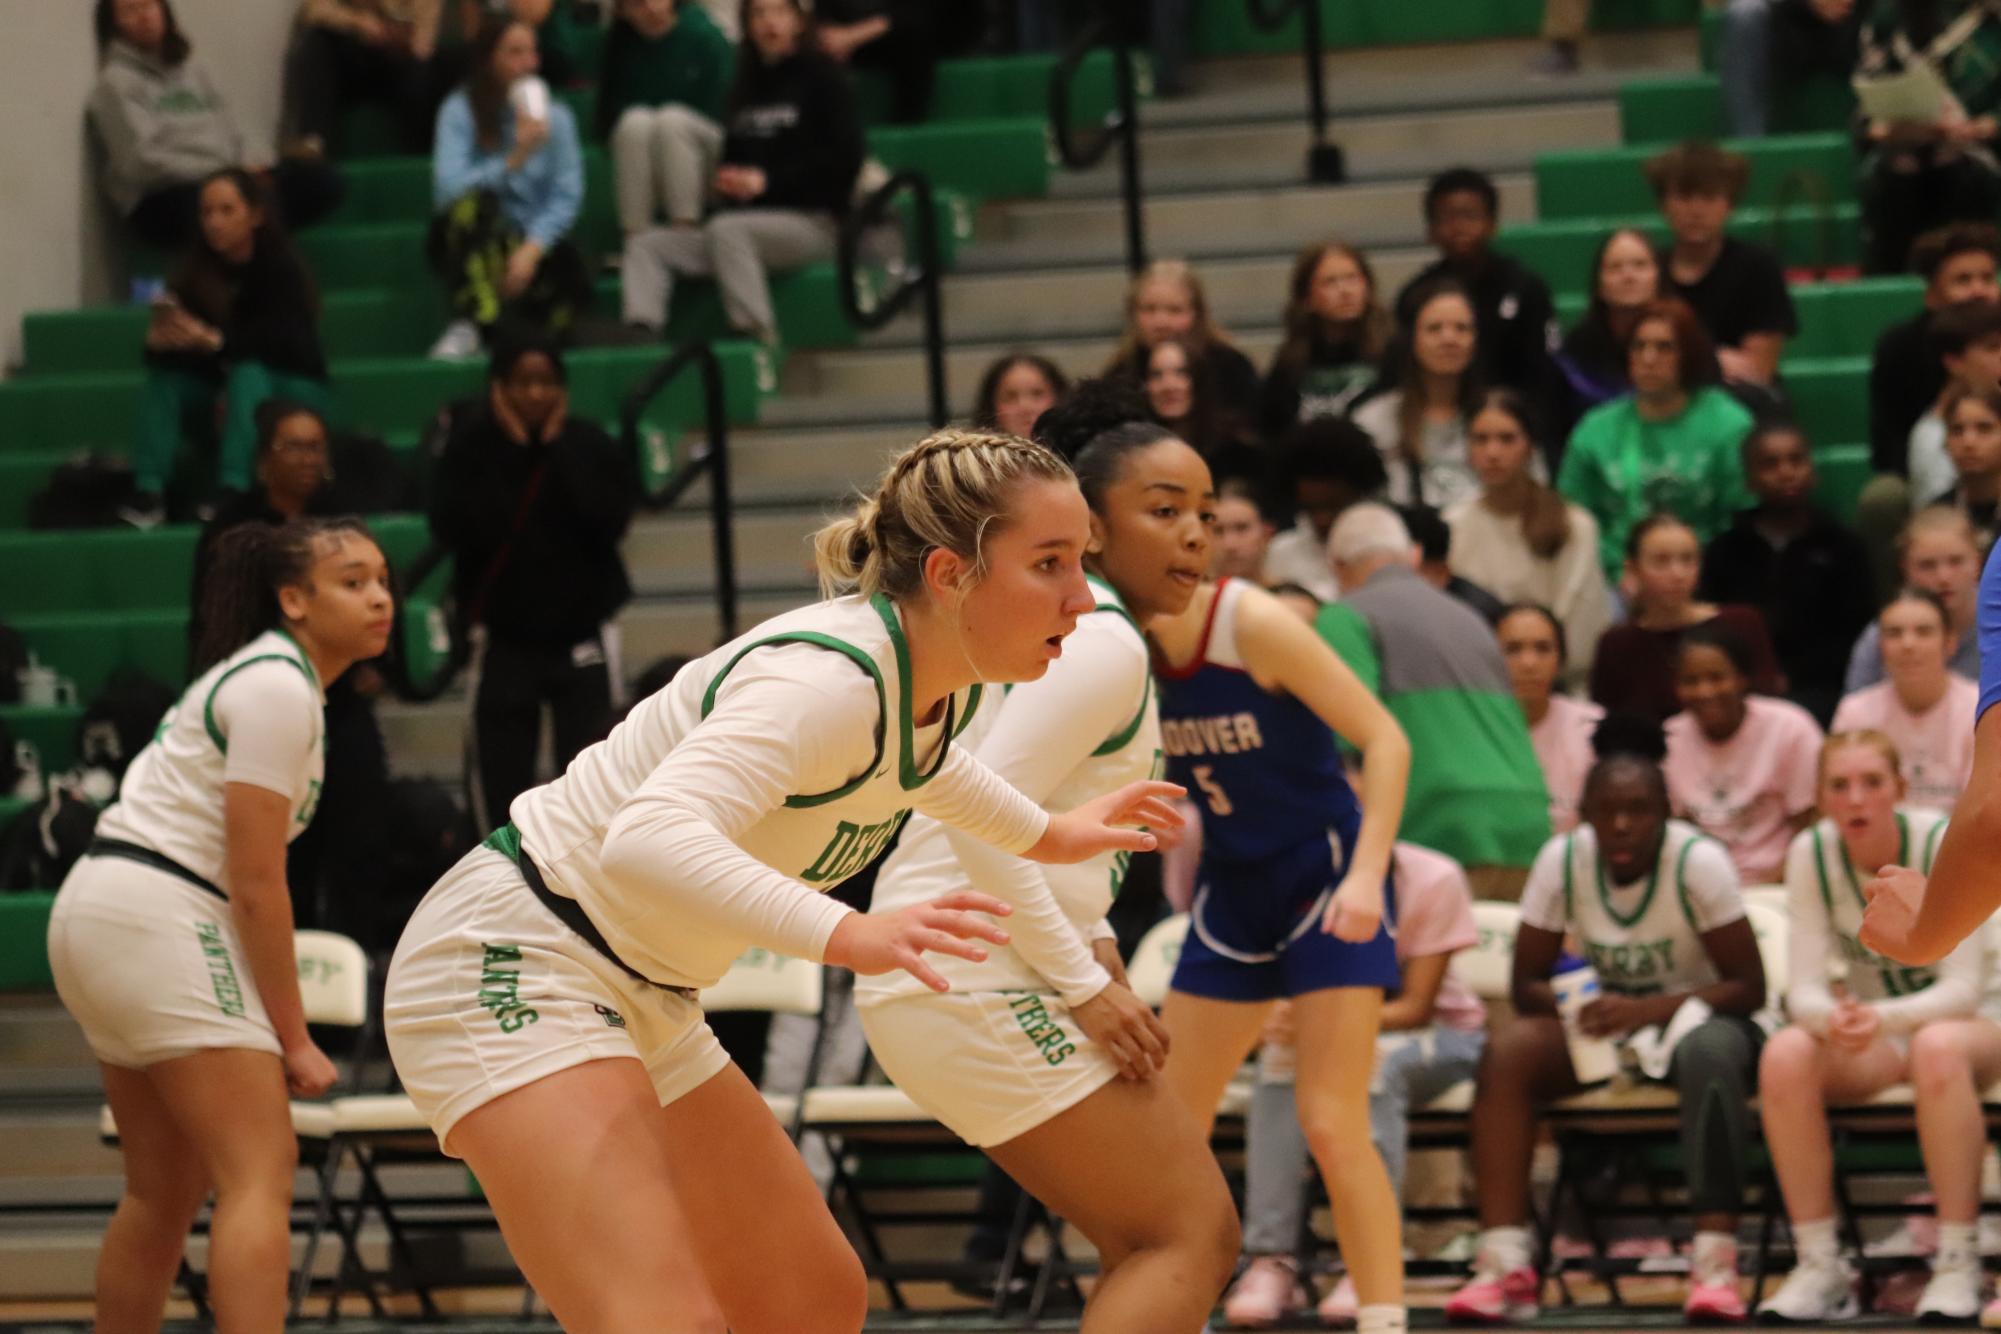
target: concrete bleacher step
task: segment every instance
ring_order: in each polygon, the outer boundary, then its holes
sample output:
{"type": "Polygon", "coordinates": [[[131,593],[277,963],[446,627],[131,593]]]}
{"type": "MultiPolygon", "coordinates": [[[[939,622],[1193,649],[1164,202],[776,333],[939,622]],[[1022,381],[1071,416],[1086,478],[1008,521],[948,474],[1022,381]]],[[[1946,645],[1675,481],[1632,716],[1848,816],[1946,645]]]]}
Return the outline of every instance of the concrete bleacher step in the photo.
{"type": "MultiPolygon", "coordinates": [[[[0,1068],[6,1071],[5,1091],[10,1109],[19,1109],[24,1099],[72,1100],[96,1097],[100,1084],[99,1068],[80,1030],[52,993],[0,996],[0,1068]]],[[[0,1152],[0,1161],[12,1156],[0,1152]]]]}

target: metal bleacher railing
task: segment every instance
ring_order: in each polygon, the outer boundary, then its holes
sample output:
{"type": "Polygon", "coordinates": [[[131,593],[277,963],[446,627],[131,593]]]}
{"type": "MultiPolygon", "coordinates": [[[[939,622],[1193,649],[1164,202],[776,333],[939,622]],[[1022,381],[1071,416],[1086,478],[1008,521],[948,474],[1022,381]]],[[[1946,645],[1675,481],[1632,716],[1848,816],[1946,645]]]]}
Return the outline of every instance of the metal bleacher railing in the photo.
{"type": "Polygon", "coordinates": [[[894,173],[847,214],[843,221],[837,255],[839,292],[844,315],[860,330],[876,330],[894,320],[914,298],[922,297],[924,347],[930,424],[934,429],[943,427],[951,418],[945,364],[941,285],[943,271],[933,187],[928,175],[913,169],[894,173]],[[869,240],[892,221],[892,208],[907,191],[912,199],[909,234],[917,252],[896,267],[896,285],[887,292],[877,292],[863,267],[869,240]]]}
{"type": "Polygon", "coordinates": [[[1248,14],[1256,25],[1272,32],[1282,27],[1295,13],[1299,14],[1302,52],[1305,60],[1308,120],[1311,138],[1306,167],[1307,180],[1318,183],[1339,184],[1347,177],[1343,148],[1329,140],[1323,61],[1324,47],[1323,20],[1320,0],[1246,0],[1248,14]]]}
{"type": "Polygon", "coordinates": [[[1114,12],[1115,6],[1100,3],[1053,68],[1050,86],[1050,123],[1058,159],[1071,170],[1088,170],[1103,160],[1115,144],[1120,148],[1121,193],[1125,223],[1127,268],[1137,275],[1147,264],[1139,149],[1138,84],[1130,20],[1114,12]],[[1114,105],[1094,137],[1083,143],[1077,141],[1072,112],[1073,90],[1079,73],[1093,49],[1109,46],[1114,56],[1114,105]]]}

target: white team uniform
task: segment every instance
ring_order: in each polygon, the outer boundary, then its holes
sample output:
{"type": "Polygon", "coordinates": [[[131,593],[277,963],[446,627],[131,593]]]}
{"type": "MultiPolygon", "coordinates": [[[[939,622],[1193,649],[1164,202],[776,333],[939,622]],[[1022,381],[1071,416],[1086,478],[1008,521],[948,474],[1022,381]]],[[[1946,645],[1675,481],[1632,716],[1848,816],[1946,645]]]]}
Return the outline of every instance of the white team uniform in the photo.
{"type": "MultiPolygon", "coordinates": [[[[1593,828],[1588,823],[1548,841],[1537,856],[1519,905],[1523,924],[1558,933],[1572,932],[1607,993],[1636,996],[1695,991],[1721,980],[1700,936],[1745,917],[1738,875],[1726,849],[1689,822],[1669,820],[1657,862],[1643,879],[1621,887],[1606,879],[1593,828]]],[[[1768,1011],[1752,1018],[1769,1027],[1768,1011]]]]}
{"type": "Polygon", "coordinates": [[[244,956],[229,907],[224,807],[225,783],[244,782],[285,796],[293,813],[287,838],[300,834],[313,816],[324,774],[324,696],[310,661],[290,636],[276,629],[260,636],[197,678],[168,713],[153,738],[128,767],[118,801],[98,820],[92,849],[68,874],[54,904],[49,931],[49,954],[58,994],[81,1026],[97,1058],[111,1065],[135,1069],[211,1047],[282,1051],[244,956]]]}
{"type": "MultiPolygon", "coordinates": [[[[1869,950],[1858,941],[1865,902],[1861,887],[1869,875],[1856,871],[1833,821],[1823,819],[1795,836],[1788,850],[1785,871],[1789,925],[1788,1015],[1794,1023],[1822,1036],[1836,1002],[1829,986],[1829,964],[1837,954],[1845,963],[1848,992],[1877,1009],[1885,1038],[1902,1047],[1914,1029],[1938,1019],[1972,1016],[1981,1002],[1985,947],[1982,933],[1975,933],[1934,966],[1909,968],[1869,950]]],[[[1896,861],[1929,874],[1948,816],[1930,809],[1904,808],[1896,812],[1901,844],[1896,861]]]]}
{"type": "MultiPolygon", "coordinates": [[[[984,963],[939,956],[933,964],[953,988],[939,995],[903,972],[857,979],[855,1001],[872,1050],[890,1079],[955,1133],[975,1147],[1006,1142],[1072,1106],[1117,1076],[1116,1063],[1077,1027],[1068,1008],[1097,994],[1106,979],[1101,975],[1078,987],[1060,987],[1012,946],[992,946],[984,963]]],[[[1145,639],[1110,587],[1092,579],[1097,605],[1065,643],[1064,656],[1038,681],[1012,687],[999,707],[984,707],[960,742],[1019,790],[1051,811],[1064,812],[1127,783],[1153,777],[1161,762],[1160,730],[1145,639]]],[[[873,905],[891,912],[966,887],[1018,901],[1021,882],[1045,883],[1076,941],[1112,934],[1103,921],[1130,859],[1112,852],[1076,865],[1042,867],[988,848],[919,816],[878,875],[873,905]]]]}
{"type": "MultiPolygon", "coordinates": [[[[753,944],[817,962],[847,907],[819,893],[863,868],[915,808],[1016,853],[1036,844],[1049,817],[948,740],[978,711],[980,687],[956,694],[932,726],[915,726],[907,693],[908,651],[895,607],[885,598],[846,597],[781,615],[687,667],[556,780],[515,800],[511,824],[458,864],[426,897],[406,928],[390,969],[385,1004],[387,1038],[406,1087],[444,1143],[459,1117],[497,1096],[579,1063],[614,1055],[643,1061],[663,1106],[705,1082],[727,1063],[694,998],[753,944]],[[554,908],[529,889],[530,867],[541,875],[554,908]]],[[[1073,974],[1097,968],[1080,942],[1069,955],[1073,974]]],[[[1017,933],[1054,914],[1023,912],[1008,923],[1017,933]]]]}

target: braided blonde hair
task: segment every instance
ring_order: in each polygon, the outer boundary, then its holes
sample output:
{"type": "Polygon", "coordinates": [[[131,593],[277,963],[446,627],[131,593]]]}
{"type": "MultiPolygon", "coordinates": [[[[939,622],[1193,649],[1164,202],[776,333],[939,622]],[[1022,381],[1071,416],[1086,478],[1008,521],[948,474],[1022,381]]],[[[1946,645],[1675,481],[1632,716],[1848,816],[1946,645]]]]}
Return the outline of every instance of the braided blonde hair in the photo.
{"type": "Polygon", "coordinates": [[[872,496],[863,498],[852,512],[823,526],[814,537],[815,560],[824,596],[851,590],[869,597],[879,591],[899,600],[914,597],[923,586],[923,562],[932,549],[947,549],[970,561],[973,581],[984,575],[983,540],[991,524],[1009,521],[1011,494],[1019,483],[1032,480],[1075,482],[1071,468],[1050,450],[1021,438],[997,432],[949,428],[934,433],[899,456],[882,477],[872,496]]]}

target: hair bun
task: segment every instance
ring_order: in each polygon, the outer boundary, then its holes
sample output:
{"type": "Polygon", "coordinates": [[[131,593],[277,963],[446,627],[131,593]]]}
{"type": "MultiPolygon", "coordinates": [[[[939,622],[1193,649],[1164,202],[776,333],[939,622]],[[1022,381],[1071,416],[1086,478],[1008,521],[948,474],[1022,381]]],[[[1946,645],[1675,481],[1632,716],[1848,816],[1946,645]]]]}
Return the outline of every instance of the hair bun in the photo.
{"type": "Polygon", "coordinates": [[[1033,427],[1033,438],[1069,462],[1073,461],[1098,435],[1131,422],[1150,420],[1149,405],[1140,390],[1126,379],[1106,377],[1079,381],[1067,396],[1042,414],[1033,427]]]}
{"type": "Polygon", "coordinates": [[[1630,755],[1658,763],[1666,756],[1666,741],[1663,727],[1657,720],[1632,713],[1613,713],[1604,717],[1593,731],[1592,743],[1595,754],[1601,760],[1617,755],[1630,755]]]}

